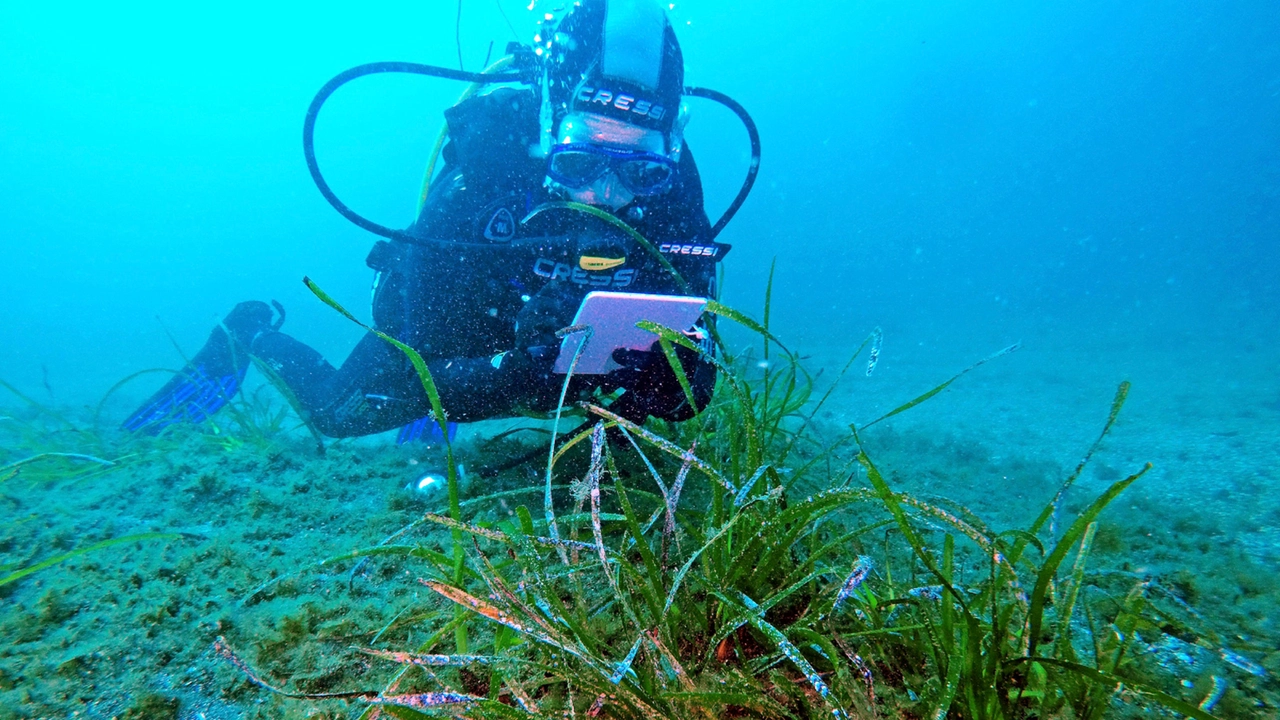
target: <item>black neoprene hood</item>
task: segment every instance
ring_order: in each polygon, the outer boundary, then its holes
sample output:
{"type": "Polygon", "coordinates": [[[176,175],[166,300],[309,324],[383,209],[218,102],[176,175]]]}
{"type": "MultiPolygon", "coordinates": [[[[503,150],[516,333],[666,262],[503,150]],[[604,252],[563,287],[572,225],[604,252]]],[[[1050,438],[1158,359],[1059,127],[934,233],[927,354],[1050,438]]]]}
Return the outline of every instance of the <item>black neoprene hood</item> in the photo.
{"type": "Polygon", "coordinates": [[[662,8],[653,0],[581,0],[555,25],[548,23],[535,38],[535,50],[543,61],[546,99],[549,103],[553,128],[570,112],[595,113],[661,132],[670,139],[679,112],[684,80],[683,58],[675,33],[662,8]]]}

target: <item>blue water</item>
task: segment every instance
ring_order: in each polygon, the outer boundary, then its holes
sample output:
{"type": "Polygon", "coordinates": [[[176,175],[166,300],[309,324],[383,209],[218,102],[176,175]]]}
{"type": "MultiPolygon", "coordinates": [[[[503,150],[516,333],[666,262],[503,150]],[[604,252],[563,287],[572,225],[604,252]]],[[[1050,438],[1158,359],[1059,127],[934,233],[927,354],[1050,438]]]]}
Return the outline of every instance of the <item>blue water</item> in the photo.
{"type": "MultiPolygon", "coordinates": [[[[774,320],[781,332],[801,343],[860,337],[877,323],[901,346],[929,340],[974,354],[1006,341],[1116,333],[1158,345],[1212,334],[1273,347],[1280,296],[1280,16],[1271,2],[884,2],[734,3],[690,0],[670,10],[685,49],[689,82],[729,92],[754,114],[764,139],[764,159],[756,191],[723,239],[736,245],[727,265],[726,299],[758,314],[770,261],[778,259],[774,320]]],[[[45,379],[58,401],[89,402],[132,370],[179,363],[157,316],[189,354],[199,346],[212,323],[240,299],[277,298],[290,310],[288,330],[340,360],[359,332],[310,297],[299,281],[305,273],[364,315],[371,272],[362,263],[372,239],[327,207],[307,176],[300,147],[301,120],[312,93],[331,76],[356,63],[395,58],[456,66],[453,3],[299,4],[273,9],[245,2],[205,6],[10,3],[0,10],[0,299],[0,377],[43,397],[45,379]]],[[[387,225],[407,225],[439,117],[461,86],[417,77],[377,77],[344,88],[326,107],[317,132],[320,161],[338,193],[359,211],[387,225]]],[[[689,141],[703,168],[713,217],[731,196],[745,166],[744,137],[727,112],[695,102],[689,141]]],[[[461,29],[463,64],[473,70],[511,39],[528,40],[548,3],[464,1],[461,29]]]]}

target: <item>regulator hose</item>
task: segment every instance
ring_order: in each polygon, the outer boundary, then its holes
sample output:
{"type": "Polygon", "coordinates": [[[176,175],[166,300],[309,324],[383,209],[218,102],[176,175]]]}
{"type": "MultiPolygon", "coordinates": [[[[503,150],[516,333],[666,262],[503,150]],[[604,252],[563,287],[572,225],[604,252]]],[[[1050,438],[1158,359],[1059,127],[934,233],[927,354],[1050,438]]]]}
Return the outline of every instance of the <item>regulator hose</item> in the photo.
{"type": "MultiPolygon", "coordinates": [[[[322,175],[315,155],[314,138],[315,124],[322,106],[338,88],[355,79],[373,74],[390,73],[415,74],[474,83],[480,85],[517,82],[529,84],[536,81],[537,68],[526,68],[519,71],[479,73],[417,63],[391,61],[364,64],[348,69],[329,80],[314,96],[306,113],[303,129],[303,149],[308,170],[314,183],[326,201],[345,218],[359,227],[382,237],[403,240],[410,238],[406,232],[387,227],[366,218],[350,208],[338,198],[322,175]]],[[[707,99],[725,106],[737,116],[747,131],[751,147],[751,160],[744,180],[735,198],[711,229],[711,238],[718,236],[740,209],[751,191],[759,171],[761,144],[758,129],[747,110],[735,100],[721,92],[701,87],[684,87],[684,95],[707,99]]]]}
{"type": "Polygon", "coordinates": [[[404,231],[396,230],[369,220],[349,208],[339,199],[326,182],[317,163],[314,146],[314,128],[319,111],[330,96],[340,87],[350,81],[364,76],[383,73],[408,73],[483,84],[507,82],[524,82],[530,79],[529,75],[519,72],[484,74],[416,63],[391,61],[359,65],[341,73],[330,80],[317,92],[308,108],[303,127],[303,149],[308,169],[315,184],[326,200],[345,218],[365,230],[389,239],[403,239],[408,236],[404,231]]]}
{"type": "Polygon", "coordinates": [[[710,234],[712,239],[719,235],[736,214],[750,193],[758,174],[761,154],[761,143],[758,130],[751,116],[742,105],[727,95],[715,90],[699,87],[685,87],[683,91],[685,95],[712,100],[726,107],[738,117],[747,131],[751,147],[751,158],[747,173],[739,192],[731,204],[713,226],[710,234]]]}

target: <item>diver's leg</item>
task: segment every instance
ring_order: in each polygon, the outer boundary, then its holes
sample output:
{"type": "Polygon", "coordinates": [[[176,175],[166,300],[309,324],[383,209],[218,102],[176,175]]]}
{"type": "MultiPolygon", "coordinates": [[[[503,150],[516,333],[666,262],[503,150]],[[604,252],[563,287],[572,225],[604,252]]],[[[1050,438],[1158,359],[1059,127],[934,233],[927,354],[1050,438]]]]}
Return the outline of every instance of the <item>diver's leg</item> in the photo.
{"type": "Polygon", "coordinates": [[[401,351],[370,332],[364,336],[339,368],[334,368],[317,351],[284,333],[272,332],[260,336],[252,346],[254,356],[266,364],[291,392],[306,420],[322,434],[332,437],[350,437],[372,434],[398,427],[428,414],[429,408],[421,383],[411,364],[401,351]]]}
{"type": "Polygon", "coordinates": [[[256,301],[239,303],[212,332],[205,344],[189,363],[126,419],[123,426],[126,430],[154,435],[174,423],[200,423],[230,401],[243,381],[250,362],[246,348],[260,335],[278,327],[283,321],[283,312],[273,326],[271,305],[256,301]]]}
{"type": "MultiPolygon", "coordinates": [[[[315,351],[281,333],[268,333],[254,343],[254,357],[265,361],[290,388],[317,429],[327,435],[341,437],[382,432],[429,416],[432,409],[416,370],[402,351],[372,334],[366,334],[339,370],[333,371],[315,351]]],[[[519,410],[550,411],[555,407],[563,377],[551,374],[551,357],[538,362],[521,350],[495,357],[465,358],[430,358],[426,362],[449,422],[471,422],[516,414],[519,410]]],[[[570,388],[574,396],[579,383],[570,388]]]]}
{"type": "Polygon", "coordinates": [[[272,324],[272,307],[258,301],[238,304],[189,363],[124,422],[125,429],[153,435],[176,423],[201,423],[229,402],[240,387],[253,357],[263,362],[293,397],[300,412],[319,432],[332,437],[350,437],[385,431],[424,417],[430,409],[417,373],[401,351],[372,334],[365,335],[339,370],[325,360],[317,351],[278,330],[283,318],[272,324]]]}

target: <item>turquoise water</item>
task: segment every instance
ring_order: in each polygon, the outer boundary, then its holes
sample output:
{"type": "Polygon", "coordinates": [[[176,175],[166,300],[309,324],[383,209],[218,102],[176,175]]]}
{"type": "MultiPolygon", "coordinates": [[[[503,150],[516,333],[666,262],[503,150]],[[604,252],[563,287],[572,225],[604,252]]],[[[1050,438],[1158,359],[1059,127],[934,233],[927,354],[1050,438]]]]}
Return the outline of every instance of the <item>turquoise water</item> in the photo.
{"type": "MultiPolygon", "coordinates": [[[[727,91],[753,112],[764,138],[764,159],[757,189],[729,232],[727,299],[756,307],[773,257],[788,298],[776,308],[791,337],[832,329],[849,337],[879,323],[893,338],[940,332],[1034,339],[1038,333],[1122,327],[1160,339],[1236,328],[1237,338],[1269,343],[1277,306],[1277,125],[1280,120],[1278,22],[1268,3],[1080,3],[1032,9],[1016,3],[684,3],[670,11],[685,48],[689,82],[727,91]]],[[[129,370],[174,362],[157,314],[189,351],[202,341],[211,322],[242,298],[277,298],[291,310],[291,330],[335,358],[343,355],[358,333],[312,300],[298,280],[307,273],[354,308],[363,307],[371,274],[362,261],[372,239],[328,209],[305,173],[299,142],[302,115],[314,91],[336,72],[365,61],[400,59],[457,66],[453,7],[447,4],[287,5],[263,11],[238,3],[207,11],[156,4],[122,6],[9,4],[0,25],[0,180],[5,261],[0,268],[6,311],[0,319],[0,376],[31,389],[48,380],[62,399],[93,398],[129,370]]],[[[426,154],[458,84],[415,77],[370,77],[343,89],[323,111],[316,137],[321,164],[340,196],[368,216],[394,227],[410,221],[426,154]]],[[[733,194],[745,160],[742,135],[727,112],[694,100],[690,142],[704,167],[713,215],[733,194]]],[[[527,41],[546,4],[465,2],[462,17],[463,60],[471,70],[513,38],[527,41]]]]}
{"type": "MultiPolygon", "coordinates": [[[[685,52],[688,83],[726,91],[752,112],[764,141],[757,189],[721,239],[735,246],[725,263],[725,301],[758,316],[771,263],[776,260],[772,326],[818,368],[837,368],[873,326],[885,329],[885,351],[877,372],[838,394],[828,419],[833,426],[874,417],[991,352],[1020,340],[1024,349],[975,373],[892,428],[884,447],[905,457],[917,434],[974,453],[1003,479],[979,486],[940,473],[930,489],[1007,512],[1001,500],[1050,490],[1007,474],[1012,458],[1069,469],[1096,435],[1118,381],[1135,382],[1128,413],[1100,459],[1117,473],[1156,463],[1132,513],[1201,515],[1196,528],[1158,532],[1211,536],[1214,553],[1247,559],[1249,572],[1273,577],[1280,562],[1280,503],[1276,499],[1280,403],[1280,14],[1265,0],[1206,2],[820,2],[776,4],[689,0],[669,10],[685,52]]],[[[359,330],[317,302],[299,281],[305,274],[366,319],[371,236],[339,218],[314,189],[302,160],[300,124],[311,95],[330,77],[353,65],[382,59],[478,68],[510,40],[528,41],[551,3],[464,0],[456,47],[454,3],[252,4],[5,5],[0,20],[0,377],[39,402],[72,409],[95,404],[115,381],[139,369],[180,365],[168,335],[191,354],[218,319],[240,299],[278,299],[289,309],[288,331],[339,361],[359,338],[359,330]]],[[[316,134],[320,163],[339,196],[361,213],[391,227],[411,221],[425,158],[460,84],[396,75],[365,79],[341,90],[324,109],[316,134]]],[[[732,197],[747,163],[745,136],[726,111],[694,100],[688,138],[702,169],[713,219],[732,197]]],[[[151,390],[145,379],[128,386],[104,410],[117,419],[151,390]]],[[[1276,638],[1274,620],[1241,610],[1250,633],[1276,638]]],[[[12,518],[53,499],[25,489],[12,518]]],[[[1162,572],[1179,566],[1176,555],[1144,559],[1162,572]]],[[[40,593],[23,589],[10,603],[32,600],[40,593]]],[[[200,503],[183,506],[202,525],[200,503]]],[[[1275,607],[1274,585],[1260,591],[1275,607]]]]}

